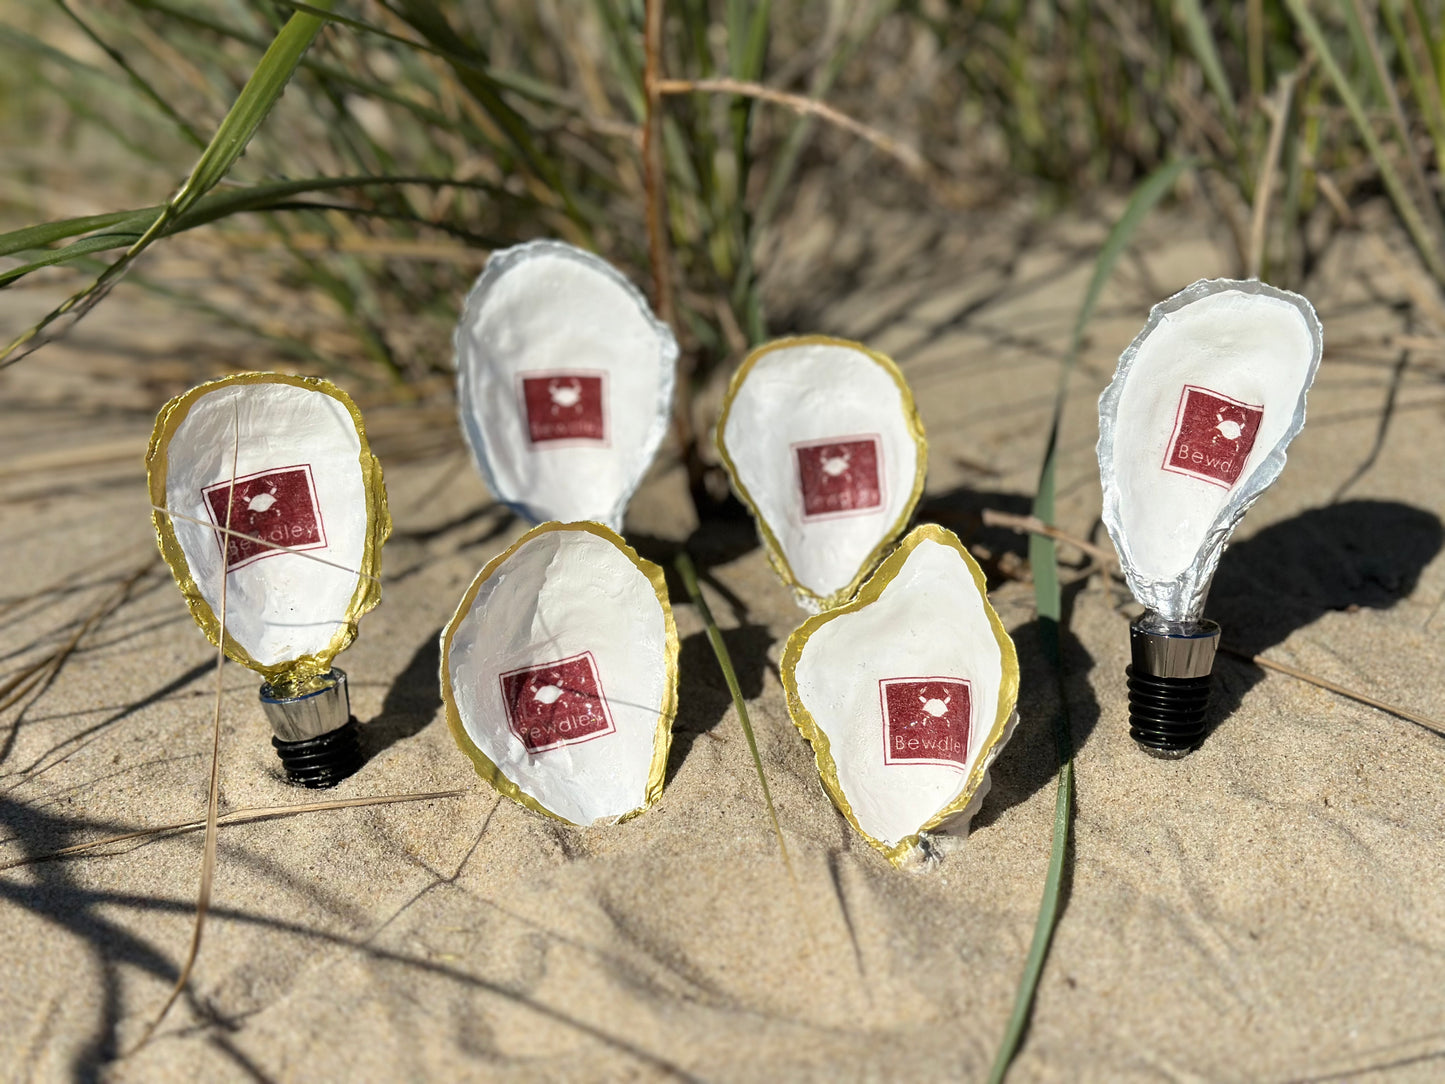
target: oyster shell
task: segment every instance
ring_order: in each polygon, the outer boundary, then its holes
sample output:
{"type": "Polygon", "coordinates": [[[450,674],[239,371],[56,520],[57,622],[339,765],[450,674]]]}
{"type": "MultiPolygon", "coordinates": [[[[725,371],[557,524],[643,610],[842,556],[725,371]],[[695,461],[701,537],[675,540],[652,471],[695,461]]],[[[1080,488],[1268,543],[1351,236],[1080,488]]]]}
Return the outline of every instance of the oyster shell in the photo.
{"type": "Polygon", "coordinates": [[[168,402],[159,414],[145,460],[158,544],[196,620],[213,643],[218,642],[223,569],[227,578],[225,654],[263,675],[273,688],[289,696],[329,668],[331,659],[354,639],[360,617],[380,601],[380,549],[391,528],[380,464],[370,452],[361,415],[347,394],[326,380],[269,373],[243,373],[198,386],[168,402]]]}
{"type": "Polygon", "coordinates": [[[823,786],[849,823],[896,865],[906,865],[929,853],[923,834],[942,828],[952,835],[963,835],[989,786],[988,768],[1011,735],[1020,676],[1014,646],[987,598],[983,573],[953,533],[932,524],[915,528],[864,585],[855,601],[807,619],[788,639],[780,669],[793,722],[812,745],[823,786]]]}
{"type": "Polygon", "coordinates": [[[547,523],[535,528],[484,567],[466,592],[441,638],[441,689],[452,735],[485,780],[528,808],[576,825],[614,822],[646,810],[661,795],[676,706],[678,641],[662,572],[600,523],[547,523]]]}
{"type": "Polygon", "coordinates": [[[906,525],[922,491],[928,449],[911,391],[894,362],[854,342],[819,335],[777,340],[750,353],[733,377],[717,425],[716,444],[735,490],[752,512],[772,563],[804,609],[812,612],[847,601],[906,525]]]}
{"type": "Polygon", "coordinates": [[[558,241],[536,241],[493,253],[469,295],[454,335],[461,426],[479,469],[495,496],[531,522],[593,519],[620,530],[626,507],[650,464],[668,427],[678,348],[670,328],[655,318],[642,294],[610,264],[594,255],[558,241]]]}
{"type": "Polygon", "coordinates": [[[1103,519],[1118,552],[1128,584],[1139,601],[1168,620],[1182,622],[1198,618],[1224,546],[1243,514],[1283,469],[1288,444],[1304,425],[1306,397],[1322,356],[1322,327],[1306,298],[1259,282],[1220,279],[1199,281],[1155,306],[1145,327],[1121,356],[1115,376],[1101,397],[1098,453],[1103,491],[1103,519]]]}

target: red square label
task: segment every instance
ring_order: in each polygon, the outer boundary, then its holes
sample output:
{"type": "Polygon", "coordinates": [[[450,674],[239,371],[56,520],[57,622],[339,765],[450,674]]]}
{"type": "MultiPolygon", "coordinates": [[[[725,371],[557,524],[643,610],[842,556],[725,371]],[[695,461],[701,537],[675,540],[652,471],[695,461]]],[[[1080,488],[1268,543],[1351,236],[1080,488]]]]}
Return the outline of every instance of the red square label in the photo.
{"type": "MultiPolygon", "coordinates": [[[[285,552],[277,546],[289,549],[310,550],[325,548],[327,544],[310,466],[305,464],[266,470],[206,487],[202,490],[208,512],[216,526],[227,526],[227,492],[232,492],[229,526],[233,534],[226,536],[225,551],[228,570],[233,570],[263,558],[285,552]]],[[[223,536],[217,534],[218,547],[223,536]]]]}
{"type": "Polygon", "coordinates": [[[971,712],[970,682],[965,679],[945,677],[886,678],[879,682],[885,744],[885,764],[928,764],[964,769],[967,763],[971,712]]]}
{"type": "Polygon", "coordinates": [[[560,441],[607,442],[604,376],[597,373],[562,372],[520,376],[521,391],[529,439],[533,444],[560,441]]]}
{"type": "Polygon", "coordinates": [[[1181,394],[1174,428],[1163,469],[1182,474],[1228,489],[1237,481],[1252,450],[1263,416],[1263,407],[1245,403],[1198,386],[1185,385],[1181,394]]]}
{"type": "Polygon", "coordinates": [[[597,674],[595,661],[589,651],[554,662],[513,670],[500,675],[502,695],[510,729],[530,752],[534,753],[581,742],[613,733],[615,729],[597,674]]]}
{"type": "Polygon", "coordinates": [[[881,439],[876,434],[794,444],[804,519],[863,514],[882,508],[883,498],[881,439]]]}

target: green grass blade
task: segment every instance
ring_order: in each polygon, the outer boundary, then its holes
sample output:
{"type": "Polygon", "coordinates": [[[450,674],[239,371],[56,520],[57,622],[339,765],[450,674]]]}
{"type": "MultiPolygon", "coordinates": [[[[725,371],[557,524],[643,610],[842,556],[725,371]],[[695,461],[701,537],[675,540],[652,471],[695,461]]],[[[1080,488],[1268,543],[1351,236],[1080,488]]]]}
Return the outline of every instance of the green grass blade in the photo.
{"type": "Polygon", "coordinates": [[[514,72],[504,71],[490,65],[477,63],[473,58],[432,44],[394,33],[374,24],[342,15],[300,0],[275,0],[278,4],[295,11],[311,14],[359,32],[380,37],[413,50],[429,54],[479,74],[505,88],[542,103],[576,111],[580,106],[566,92],[543,81],[514,72]]]}
{"type": "Polygon", "coordinates": [[[1396,78],[1387,66],[1378,41],[1379,35],[1371,14],[1365,10],[1363,0],[1352,0],[1346,7],[1351,31],[1363,56],[1369,60],[1369,67],[1381,97],[1388,106],[1407,167],[1420,201],[1417,205],[1422,211],[1427,224],[1438,245],[1445,245],[1445,222],[1435,201],[1435,193],[1425,174],[1422,162],[1414,144],[1410,124],[1405,116],[1394,83],[1396,78]]]}
{"type": "Polygon", "coordinates": [[[532,137],[531,127],[525,118],[509,105],[503,96],[503,88],[486,71],[486,56],[480,49],[467,43],[453,27],[442,10],[426,0],[397,0],[395,11],[426,40],[446,53],[472,59],[470,67],[447,57],[456,79],[501,129],[529,170],[559,197],[569,218],[590,236],[591,223],[576,202],[555,163],[544,154],[532,137]]]}
{"type": "MultiPolygon", "coordinates": [[[[771,159],[767,182],[755,213],[752,225],[754,235],[771,221],[796,169],[800,156],[815,128],[816,120],[807,116],[796,117],[780,150],[771,159]]],[[[825,99],[835,80],[860,47],[870,39],[878,26],[897,7],[897,0],[881,0],[868,14],[862,30],[840,46],[815,75],[809,86],[808,96],[817,100],[825,99]]]]}
{"type": "Polygon", "coordinates": [[[64,0],[52,0],[62,12],[99,48],[124,72],[137,91],[173,123],[181,134],[197,149],[204,149],[206,143],[195,130],[164,96],[159,93],[129,62],[122,53],[107,42],[64,0]]]}
{"type": "Polygon", "coordinates": [[[1237,121],[1237,106],[1233,95],[1211,31],[1199,0],[1178,0],[1178,10],[1195,57],[1200,64],[1209,86],[1226,110],[1226,117],[1232,128],[1237,121]]]}
{"type": "Polygon", "coordinates": [[[140,233],[148,222],[153,221],[157,208],[135,211],[122,211],[78,217],[23,228],[0,235],[0,257],[24,251],[43,248],[58,241],[122,224],[131,225],[130,219],[139,219],[139,229],[122,231],[140,233]]]}
{"type": "MultiPolygon", "coordinates": [[[[1028,1020],[1057,920],[1065,859],[1071,827],[1073,791],[1073,752],[1067,700],[1063,680],[1061,638],[1062,606],[1054,540],[1042,534],[1031,534],[1029,552],[1035,588],[1041,646],[1057,677],[1060,708],[1054,719],[1054,737],[1060,767],[1050,860],[1035,930],[1010,1018],[988,1080],[993,1084],[1003,1080],[1016,1053],[1028,1020]]],[[[1033,512],[1042,522],[1052,525],[1055,508],[1055,485],[1058,439],[1070,375],[1077,361],[1085,329],[1115,265],[1143,220],[1185,170],[1195,165],[1192,159],[1167,162],[1139,186],[1100,250],[1086,294],[1078,312],[1060,376],[1052,423],[1033,512]]]]}
{"type": "Polygon", "coordinates": [[[78,319],[104,296],[132,262],[179,217],[189,209],[223,178],[241,154],[284,90],[301,59],[325,23],[315,16],[299,13],[290,18],[269,47],[182,186],[130,248],[87,287],[72,296],[16,339],[0,355],[0,370],[14,363],[41,345],[44,330],[73,311],[78,319]]]}
{"type": "Polygon", "coordinates": [[[168,205],[162,219],[182,214],[223,178],[241,155],[259,127],[279,99],[304,55],[324,25],[324,20],[312,15],[298,12],[290,18],[270,46],[219,127],[186,182],[168,205]]]}
{"type": "Polygon", "coordinates": [[[675,566],[682,578],[690,601],[697,610],[705,625],[707,637],[720,666],[750,750],[769,817],[790,876],[796,882],[791,861],[771,796],[762,761],[737,677],[721,633],[701,593],[695,568],[689,554],[680,551],[675,560],[675,566]]]}
{"type": "MultiPolygon", "coordinates": [[[[729,105],[734,165],[734,182],[727,196],[727,215],[736,258],[730,301],[734,311],[738,313],[750,340],[757,341],[763,334],[761,306],[756,289],[756,276],[752,261],[750,217],[745,203],[750,171],[749,139],[754,102],[740,95],[734,95],[729,105]]],[[[729,0],[727,7],[729,66],[732,78],[753,83],[762,79],[768,49],[771,0],[752,3],[747,0],[729,0]]]]}
{"type": "Polygon", "coordinates": [[[1045,960],[1058,914],[1064,863],[1070,831],[1073,794],[1073,764],[1071,754],[1060,768],[1050,860],[1034,935],[1026,962],[1018,997],[1006,1029],[1005,1038],[987,1079],[990,1084],[1000,1084],[1004,1080],[1030,1015],[1034,994],[1045,960]]]}
{"type": "MultiPolygon", "coordinates": [[[[310,178],[223,189],[209,194],[169,224],[161,236],[169,236],[242,213],[331,210],[428,226],[482,247],[497,248],[500,239],[484,237],[445,223],[432,222],[400,212],[325,203],[295,201],[296,196],[338,189],[412,185],[459,188],[482,191],[502,201],[514,197],[485,182],[426,176],[382,176],[310,178]]],[[[34,258],[29,262],[0,272],[0,287],[4,287],[38,269],[78,260],[98,252],[134,244],[162,209],[153,207],[60,221],[0,235],[0,256],[42,249],[50,243],[97,229],[105,231],[34,258]]]]}
{"type": "Polygon", "coordinates": [[[1432,59],[1428,51],[1428,43],[1417,39],[1404,25],[1399,6],[1391,0],[1386,0],[1381,6],[1381,11],[1402,62],[1412,94],[1430,133],[1436,154],[1437,170],[1445,166],[1445,112],[1442,107],[1432,59]],[[1421,45],[1426,49],[1422,66],[1414,50],[1421,45]]]}
{"type": "Polygon", "coordinates": [[[134,244],[141,235],[142,230],[129,231],[111,231],[80,239],[62,248],[41,253],[14,267],[0,271],[0,288],[6,287],[37,270],[71,262],[98,252],[111,250],[134,244]]]}
{"type": "Polygon", "coordinates": [[[1430,272],[1438,282],[1445,284],[1445,261],[1440,248],[1442,238],[1432,237],[1419,208],[1409,194],[1393,164],[1373,130],[1363,105],[1335,56],[1323,31],[1304,0],[1283,0],[1299,29],[1318,57],[1334,88],[1350,115],[1410,236],[1430,272]]]}

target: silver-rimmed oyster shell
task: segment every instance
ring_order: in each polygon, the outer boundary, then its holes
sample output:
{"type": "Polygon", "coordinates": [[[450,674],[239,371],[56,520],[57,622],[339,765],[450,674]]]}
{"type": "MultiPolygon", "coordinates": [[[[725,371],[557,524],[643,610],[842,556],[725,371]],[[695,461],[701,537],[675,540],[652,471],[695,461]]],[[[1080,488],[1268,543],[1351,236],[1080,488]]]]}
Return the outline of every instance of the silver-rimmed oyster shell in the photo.
{"type": "Polygon", "coordinates": [[[1320,363],[1323,331],[1315,311],[1305,297],[1258,282],[1220,279],[1198,281],[1154,307],[1144,328],[1121,356],[1115,376],[1101,397],[1098,454],[1103,492],[1103,519],[1119,555],[1128,584],[1138,601],[1172,622],[1192,621],[1200,616],[1213,575],[1228,538],[1247,509],[1278,476],[1285,463],[1287,446],[1304,424],[1307,393],[1320,363]]]}
{"type": "Polygon", "coordinates": [[[619,530],[628,503],[650,465],[669,425],[678,346],[670,329],[654,317],[644,297],[623,275],[601,258],[559,241],[536,241],[493,253],[467,299],[454,335],[460,425],[480,471],[496,497],[531,522],[594,520],[619,530]]]}

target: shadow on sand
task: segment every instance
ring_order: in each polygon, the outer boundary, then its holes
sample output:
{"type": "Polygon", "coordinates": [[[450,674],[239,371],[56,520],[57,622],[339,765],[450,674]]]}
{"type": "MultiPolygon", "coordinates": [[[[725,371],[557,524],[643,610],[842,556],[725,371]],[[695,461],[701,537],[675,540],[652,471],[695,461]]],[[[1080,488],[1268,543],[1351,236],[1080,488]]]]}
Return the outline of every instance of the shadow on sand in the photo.
{"type": "MultiPolygon", "coordinates": [[[[1445,543],[1441,520],[1430,512],[1395,501],[1354,500],[1309,510],[1268,528],[1228,549],[1220,563],[1205,613],[1223,628],[1222,643],[1249,656],[1264,653],[1332,611],[1390,608],[1413,591],[1420,575],[1445,543]]],[[[1259,667],[1222,652],[1215,666],[1216,679],[1210,713],[1210,730],[1224,722],[1239,706],[1245,694],[1265,676],[1259,667]]]]}

